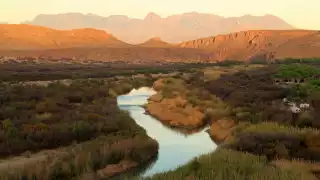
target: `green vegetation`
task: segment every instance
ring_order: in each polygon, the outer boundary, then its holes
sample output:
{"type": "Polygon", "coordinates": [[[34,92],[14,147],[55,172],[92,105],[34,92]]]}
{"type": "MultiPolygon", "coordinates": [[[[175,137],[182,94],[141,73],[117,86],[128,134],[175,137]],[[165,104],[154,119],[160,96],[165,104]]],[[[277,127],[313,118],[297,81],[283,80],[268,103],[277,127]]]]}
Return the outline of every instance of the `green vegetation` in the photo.
{"type": "MultiPolygon", "coordinates": [[[[151,160],[155,156],[157,144],[154,140],[149,139],[144,135],[138,135],[134,137],[128,137],[111,135],[109,136],[102,136],[90,141],[61,149],[45,154],[43,158],[39,157],[35,157],[32,156],[26,159],[21,158],[21,162],[30,160],[28,166],[13,165],[8,168],[0,168],[0,174],[1,178],[10,179],[25,179],[44,180],[42,179],[60,180],[64,179],[67,180],[90,173],[97,174],[93,176],[98,176],[98,171],[109,165],[112,165],[124,162],[129,163],[125,165],[131,165],[143,164],[151,160]],[[36,162],[31,161],[34,158],[36,162]]],[[[17,161],[16,159],[11,161],[17,161]]]]}
{"type": "MultiPolygon", "coordinates": [[[[4,84],[0,86],[1,90],[0,100],[2,105],[0,112],[0,116],[2,120],[1,139],[1,146],[0,155],[3,156],[22,153],[27,150],[35,151],[40,149],[49,148],[54,148],[63,145],[68,145],[75,140],[79,142],[88,140],[96,137],[100,135],[112,133],[120,130],[125,118],[121,114],[117,107],[116,100],[108,95],[109,86],[101,82],[97,83],[91,82],[74,82],[69,86],[61,84],[52,84],[47,87],[28,85],[23,86],[19,85],[8,85],[4,84]]],[[[138,130],[132,122],[127,117],[127,131],[122,133],[131,136],[138,130]]]]}
{"type": "Polygon", "coordinates": [[[215,63],[216,66],[229,67],[231,66],[244,64],[245,63],[241,61],[229,60],[223,60],[225,61],[220,61],[215,63]]]}
{"type": "Polygon", "coordinates": [[[320,74],[320,72],[319,68],[310,65],[298,64],[292,64],[288,65],[281,65],[278,71],[274,76],[274,77],[278,78],[287,79],[296,78],[303,79],[314,78],[315,76],[320,74]]]}
{"type": "Polygon", "coordinates": [[[129,65],[125,63],[105,63],[101,65],[87,64],[46,64],[24,63],[10,63],[6,64],[1,64],[0,69],[0,81],[35,81],[39,80],[44,81],[50,80],[67,79],[76,79],[99,78],[105,78],[121,76],[130,77],[139,74],[143,74],[149,76],[152,74],[168,74],[174,72],[187,72],[191,71],[195,68],[202,68],[212,65],[210,64],[186,64],[182,63],[157,65],[136,65],[138,64],[129,65]]]}
{"type": "Polygon", "coordinates": [[[312,64],[319,64],[320,60],[320,58],[301,58],[303,59],[299,58],[285,58],[287,59],[278,60],[277,59],[275,63],[280,64],[288,64],[297,63],[312,64]]]}
{"type": "Polygon", "coordinates": [[[10,159],[0,162],[0,173],[1,178],[14,179],[70,179],[86,173],[93,173],[111,164],[117,164],[123,162],[129,162],[135,166],[149,161],[157,154],[158,144],[147,136],[145,131],[134,122],[127,113],[119,110],[114,95],[129,92],[133,87],[148,83],[148,79],[137,79],[133,80],[127,79],[118,81],[110,80],[82,80],[74,81],[69,85],[61,83],[52,83],[47,86],[42,86],[22,84],[10,84],[4,83],[0,84],[0,100],[1,104],[0,113],[1,124],[0,129],[0,156],[5,157],[16,155],[26,152],[31,160],[21,158],[21,161],[30,161],[30,165],[23,167],[16,165],[10,166],[10,171],[2,166],[6,166],[1,163],[11,163],[10,159]],[[55,149],[48,155],[44,155],[38,161],[35,153],[46,149],[55,149]],[[127,84],[130,80],[131,84],[127,84]]]}
{"type": "Polygon", "coordinates": [[[320,132],[318,129],[314,128],[300,128],[288,125],[282,125],[277,123],[269,122],[263,122],[265,123],[253,124],[241,129],[241,132],[251,132],[256,133],[254,132],[265,133],[284,133],[294,135],[303,135],[316,134],[320,134],[320,132]]]}
{"type": "MultiPolygon", "coordinates": [[[[287,65],[272,65],[251,69],[247,65],[247,69],[235,66],[226,69],[216,68],[208,68],[183,76],[177,77],[169,83],[164,83],[165,94],[163,98],[181,97],[187,101],[187,108],[189,104],[206,114],[205,121],[213,124],[221,119],[230,119],[239,124],[232,128],[231,137],[222,146],[227,149],[217,151],[201,157],[173,171],[158,174],[148,179],[316,179],[310,172],[302,172],[298,169],[286,170],[269,165],[273,161],[279,159],[286,159],[290,161],[297,159],[308,161],[320,161],[319,131],[320,103],[319,80],[315,78],[319,73],[319,67],[315,65],[295,64],[287,65]],[[273,77],[290,78],[306,78],[305,82],[299,85],[285,86],[279,86],[274,83],[273,77]],[[291,112],[288,105],[283,102],[284,97],[296,103],[308,103],[310,107],[297,114],[291,112]],[[232,160],[223,159],[224,155],[232,160]],[[251,156],[255,161],[250,161],[251,156]]],[[[221,129],[230,125],[226,123],[221,125],[221,129]]],[[[225,131],[221,130],[222,136],[225,131]]]]}
{"type": "Polygon", "coordinates": [[[160,86],[159,90],[159,94],[161,94],[162,99],[173,100],[176,103],[172,103],[172,106],[175,106],[175,110],[181,113],[185,113],[189,112],[192,107],[194,111],[199,111],[206,116],[201,120],[199,120],[203,123],[197,123],[198,119],[197,119],[192,123],[196,123],[198,125],[192,125],[194,130],[206,123],[204,122],[211,118],[217,119],[227,116],[231,113],[231,109],[224,102],[214,95],[211,95],[204,87],[202,83],[204,82],[204,74],[200,71],[201,72],[190,73],[186,76],[179,77],[173,78],[163,78],[161,82],[159,82],[160,86]]]}
{"type": "Polygon", "coordinates": [[[9,179],[70,179],[92,173],[95,180],[101,173],[102,169],[109,166],[124,163],[132,167],[149,162],[157,153],[158,144],[147,136],[145,131],[134,123],[127,113],[119,110],[116,103],[116,96],[129,92],[133,88],[151,85],[160,78],[164,80],[159,84],[161,99],[175,99],[174,105],[181,109],[181,114],[191,109],[204,114],[203,122],[212,124],[222,119],[233,119],[231,138],[216,151],[200,157],[173,171],[158,174],[146,179],[154,180],[187,179],[237,179],[282,179],[286,180],[297,179],[317,179],[312,174],[301,169],[283,169],[269,164],[278,159],[320,161],[319,121],[320,115],[320,82],[316,77],[319,73],[319,68],[313,60],[305,64],[287,64],[290,60],[281,62],[286,65],[258,65],[266,63],[257,61],[255,65],[245,65],[238,62],[227,61],[208,68],[203,64],[173,64],[156,67],[141,65],[126,66],[117,64],[97,66],[85,65],[45,65],[23,64],[15,66],[8,64],[1,66],[0,70],[4,72],[0,76],[0,80],[9,81],[0,84],[0,156],[8,158],[0,162],[0,176],[9,179]],[[298,114],[290,112],[287,105],[283,102],[284,97],[291,101],[309,103],[311,107],[298,114]],[[297,78],[307,79],[304,83],[284,87],[274,84],[273,77],[286,79],[297,78]],[[60,79],[70,79],[70,83],[59,82],[41,86],[33,85],[27,81],[60,79]],[[7,156],[15,156],[24,161],[32,161],[36,157],[36,161],[25,167],[9,164],[18,161],[7,156]],[[88,80],[88,78],[104,77],[106,79],[88,80]],[[167,77],[156,76],[160,73],[166,73],[167,77]],[[26,81],[20,84],[12,81],[26,81]]]}
{"type": "Polygon", "coordinates": [[[144,178],[147,180],[173,180],[180,179],[213,180],[259,180],[276,180],[283,179],[287,180],[316,179],[314,176],[306,172],[296,169],[283,170],[272,166],[268,164],[268,159],[264,156],[256,156],[245,153],[224,149],[219,149],[214,152],[207,155],[202,156],[193,160],[187,164],[173,171],[157,174],[149,178],[144,178]]]}

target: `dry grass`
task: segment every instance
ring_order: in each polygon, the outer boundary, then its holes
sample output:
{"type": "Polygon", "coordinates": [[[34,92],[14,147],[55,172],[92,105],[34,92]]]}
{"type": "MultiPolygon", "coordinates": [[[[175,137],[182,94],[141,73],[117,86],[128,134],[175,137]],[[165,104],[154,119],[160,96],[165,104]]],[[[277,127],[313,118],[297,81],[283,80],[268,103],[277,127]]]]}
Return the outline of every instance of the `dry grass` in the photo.
{"type": "Polygon", "coordinates": [[[274,122],[262,122],[264,123],[256,124],[252,124],[242,129],[242,132],[250,132],[269,133],[286,133],[296,135],[318,134],[320,133],[320,132],[318,129],[310,128],[299,128],[291,126],[282,125],[274,122]]]}
{"type": "Polygon", "coordinates": [[[175,180],[179,179],[206,180],[272,180],[316,180],[317,178],[313,175],[305,171],[297,169],[282,169],[269,165],[266,157],[262,156],[257,156],[245,153],[230,150],[222,149],[218,149],[217,151],[200,157],[195,159],[187,164],[173,171],[157,174],[149,178],[144,179],[151,180],[175,180]]]}

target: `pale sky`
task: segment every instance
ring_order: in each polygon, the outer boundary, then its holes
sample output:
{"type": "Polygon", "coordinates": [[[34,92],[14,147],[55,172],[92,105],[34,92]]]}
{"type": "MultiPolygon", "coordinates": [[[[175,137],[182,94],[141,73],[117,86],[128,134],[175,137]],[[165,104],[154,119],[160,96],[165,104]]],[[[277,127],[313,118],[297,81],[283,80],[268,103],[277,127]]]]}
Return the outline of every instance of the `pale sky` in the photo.
{"type": "Polygon", "coordinates": [[[234,16],[241,16],[246,14],[255,15],[260,15],[271,14],[280,17],[290,24],[298,28],[307,29],[315,29],[320,30],[320,0],[0,0],[0,22],[18,23],[27,20],[32,20],[37,14],[52,14],[72,12],[77,12],[86,14],[91,13],[102,16],[117,15],[128,15],[129,17],[140,18],[144,18],[148,12],[154,12],[164,17],[174,14],[176,14],[195,11],[201,13],[209,13],[227,17],[234,16]]]}

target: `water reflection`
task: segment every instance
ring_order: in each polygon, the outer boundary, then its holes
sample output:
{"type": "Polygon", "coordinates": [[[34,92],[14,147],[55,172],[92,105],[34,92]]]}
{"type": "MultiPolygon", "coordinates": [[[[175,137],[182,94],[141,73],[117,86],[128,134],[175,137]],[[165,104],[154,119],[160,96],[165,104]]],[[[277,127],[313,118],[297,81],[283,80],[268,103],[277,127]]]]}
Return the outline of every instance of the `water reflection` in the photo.
{"type": "Polygon", "coordinates": [[[146,114],[144,109],[140,106],[146,103],[148,98],[157,92],[153,91],[155,90],[145,87],[139,89],[135,89],[126,95],[119,96],[117,100],[120,108],[129,112],[131,117],[135,120],[137,124],[144,128],[149,136],[157,140],[159,144],[159,152],[157,160],[140,174],[143,176],[149,176],[153,174],[170,170],[177,168],[177,167],[186,163],[196,156],[210,152],[214,150],[216,146],[212,141],[207,133],[203,130],[197,133],[190,134],[186,134],[182,133],[163,125],[163,124],[151,116],[146,114]]]}

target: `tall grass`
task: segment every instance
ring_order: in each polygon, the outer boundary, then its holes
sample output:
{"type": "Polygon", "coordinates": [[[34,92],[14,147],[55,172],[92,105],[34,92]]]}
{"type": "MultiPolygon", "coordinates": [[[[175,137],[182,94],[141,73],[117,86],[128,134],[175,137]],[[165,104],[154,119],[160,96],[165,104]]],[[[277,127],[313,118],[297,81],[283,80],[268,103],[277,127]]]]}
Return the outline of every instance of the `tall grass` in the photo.
{"type": "Polygon", "coordinates": [[[193,160],[187,164],[173,171],[157,174],[151,177],[145,178],[145,180],[181,180],[185,179],[196,180],[303,180],[317,179],[311,174],[298,170],[284,170],[268,165],[267,157],[261,156],[257,156],[245,153],[230,150],[222,149],[218,149],[217,151],[200,157],[193,160]]]}
{"type": "Polygon", "coordinates": [[[256,124],[252,124],[248,126],[242,128],[241,132],[250,132],[269,133],[285,133],[295,135],[299,135],[316,134],[316,135],[320,134],[320,132],[318,129],[312,128],[301,128],[290,126],[283,125],[273,122],[264,122],[262,123],[256,124]]]}
{"type": "Polygon", "coordinates": [[[100,137],[94,140],[64,148],[59,150],[54,151],[50,154],[45,154],[46,157],[35,161],[32,163],[24,164],[23,162],[29,160],[21,160],[20,165],[6,168],[0,168],[0,179],[8,179],[19,180],[23,179],[32,180],[49,180],[63,179],[68,180],[86,173],[95,173],[97,170],[102,169],[106,166],[112,164],[117,164],[124,160],[137,163],[144,163],[153,158],[156,154],[158,146],[156,142],[144,136],[138,136],[124,140],[116,137],[100,137]]]}

